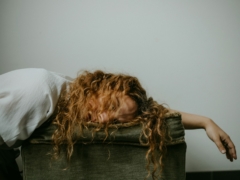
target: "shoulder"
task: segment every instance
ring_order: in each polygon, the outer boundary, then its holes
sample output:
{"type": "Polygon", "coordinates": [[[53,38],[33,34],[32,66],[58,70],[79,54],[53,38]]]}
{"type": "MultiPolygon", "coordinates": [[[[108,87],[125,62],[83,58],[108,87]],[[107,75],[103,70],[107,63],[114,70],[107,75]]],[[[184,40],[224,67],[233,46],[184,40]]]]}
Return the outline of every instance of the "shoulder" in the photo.
{"type": "Polygon", "coordinates": [[[36,94],[41,91],[41,89],[45,86],[47,77],[49,72],[47,70],[43,69],[36,69],[33,68],[29,69],[22,69],[11,71],[0,76],[0,87],[1,87],[0,91],[0,95],[6,97],[10,98],[11,96],[11,101],[14,101],[23,97],[23,98],[28,96],[31,94],[36,94]]]}
{"type": "Polygon", "coordinates": [[[49,71],[42,69],[30,68],[32,69],[21,69],[12,71],[4,74],[0,76],[0,94],[1,98],[2,96],[11,98],[11,102],[21,99],[22,102],[26,97],[30,97],[33,99],[35,99],[39,97],[46,96],[46,94],[50,94],[52,91],[52,87],[57,87],[54,89],[61,89],[61,84],[65,83],[64,82],[64,81],[60,83],[57,77],[49,71]]]}
{"type": "Polygon", "coordinates": [[[23,69],[18,69],[7,72],[3,74],[1,74],[1,76],[4,75],[4,76],[7,75],[20,74],[35,73],[46,73],[51,72],[47,70],[42,68],[25,68],[23,69]]]}
{"type": "Polygon", "coordinates": [[[0,97],[4,95],[10,95],[10,94],[15,97],[30,97],[30,95],[37,97],[48,96],[52,98],[57,99],[63,89],[66,89],[69,84],[71,81],[65,77],[53,72],[49,71],[45,69],[30,68],[28,69],[21,69],[9,72],[2,75],[0,75],[0,97]]]}
{"type": "Polygon", "coordinates": [[[11,71],[1,75],[0,77],[2,82],[8,82],[17,81],[22,80],[23,82],[25,78],[25,81],[34,80],[38,80],[39,78],[43,78],[49,75],[50,73],[50,72],[44,69],[33,68],[30,68],[26,69],[20,69],[11,71]]]}
{"type": "Polygon", "coordinates": [[[28,68],[26,69],[20,69],[11,71],[4,74],[0,75],[0,83],[3,85],[8,85],[8,86],[12,84],[12,85],[17,86],[17,85],[26,86],[30,85],[32,86],[40,83],[40,84],[44,85],[45,84],[63,83],[67,81],[69,81],[70,80],[56,73],[54,73],[45,69],[37,68],[28,68]]]}

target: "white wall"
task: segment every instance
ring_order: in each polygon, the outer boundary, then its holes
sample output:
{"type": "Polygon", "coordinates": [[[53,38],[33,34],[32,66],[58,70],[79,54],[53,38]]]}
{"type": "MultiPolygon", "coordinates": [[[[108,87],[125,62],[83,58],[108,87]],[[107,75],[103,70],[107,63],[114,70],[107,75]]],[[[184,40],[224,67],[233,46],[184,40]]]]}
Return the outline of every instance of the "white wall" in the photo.
{"type": "MultiPolygon", "coordinates": [[[[236,0],[226,1],[221,0],[203,1],[158,1],[122,0],[117,1],[111,0],[73,1],[54,0],[34,1],[30,0],[14,1],[0,0],[0,74],[14,69],[32,67],[41,67],[66,74],[75,77],[79,69],[101,69],[116,72],[122,72],[137,76],[149,93],[153,97],[161,103],[165,102],[172,108],[188,112],[204,115],[212,118],[230,135],[237,148],[240,149],[240,104],[240,25],[240,1],[236,0]]],[[[240,161],[238,160],[232,163],[228,162],[215,146],[207,137],[204,130],[186,131],[186,140],[188,145],[187,154],[187,171],[240,170],[240,161]]]]}

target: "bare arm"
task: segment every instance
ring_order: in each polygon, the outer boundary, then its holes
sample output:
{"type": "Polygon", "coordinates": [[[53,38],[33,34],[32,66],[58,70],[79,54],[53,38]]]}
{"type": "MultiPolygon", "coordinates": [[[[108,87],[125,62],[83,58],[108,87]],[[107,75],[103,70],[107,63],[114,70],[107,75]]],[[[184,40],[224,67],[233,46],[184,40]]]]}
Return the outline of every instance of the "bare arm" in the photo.
{"type": "MultiPolygon", "coordinates": [[[[216,145],[221,153],[226,154],[227,159],[228,159],[231,161],[233,161],[233,159],[237,159],[237,156],[235,147],[229,136],[212,120],[209,118],[203,116],[192,114],[187,113],[183,112],[180,112],[182,117],[182,121],[185,128],[186,129],[205,129],[206,132],[208,136],[216,145]]],[[[170,112],[178,112],[180,111],[170,110],[170,112]]]]}

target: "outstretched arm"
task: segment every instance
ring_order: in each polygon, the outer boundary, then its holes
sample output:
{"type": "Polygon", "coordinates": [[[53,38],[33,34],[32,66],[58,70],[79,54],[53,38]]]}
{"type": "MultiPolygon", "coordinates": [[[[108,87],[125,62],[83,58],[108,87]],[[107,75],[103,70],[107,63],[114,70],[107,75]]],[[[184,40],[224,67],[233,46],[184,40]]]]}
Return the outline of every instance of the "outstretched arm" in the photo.
{"type": "MultiPolygon", "coordinates": [[[[216,145],[221,153],[226,154],[227,159],[228,159],[231,161],[233,161],[233,159],[237,159],[237,156],[235,147],[229,136],[212,120],[209,118],[202,116],[191,114],[183,112],[180,112],[182,117],[182,121],[185,128],[186,129],[205,129],[206,132],[208,136],[216,145]]],[[[180,111],[170,110],[170,112],[178,112],[180,111]]]]}

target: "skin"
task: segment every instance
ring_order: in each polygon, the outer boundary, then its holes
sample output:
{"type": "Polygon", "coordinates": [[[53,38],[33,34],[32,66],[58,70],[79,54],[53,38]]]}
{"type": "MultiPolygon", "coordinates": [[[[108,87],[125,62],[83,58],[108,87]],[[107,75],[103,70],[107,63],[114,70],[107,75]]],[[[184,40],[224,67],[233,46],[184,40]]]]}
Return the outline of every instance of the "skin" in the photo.
{"type": "MultiPolygon", "coordinates": [[[[182,117],[182,121],[185,128],[186,129],[205,129],[206,133],[211,140],[215,143],[219,150],[222,154],[226,154],[227,159],[228,159],[232,162],[234,158],[235,160],[237,159],[237,155],[235,146],[234,144],[227,133],[226,133],[212,120],[210,118],[198,115],[186,113],[184,112],[180,112],[182,117]]],[[[174,110],[170,110],[170,112],[177,112],[174,110]]]]}
{"type": "MultiPolygon", "coordinates": [[[[137,106],[136,102],[131,99],[130,97],[125,95],[121,98],[122,97],[117,97],[117,98],[119,105],[118,109],[117,111],[110,114],[106,112],[100,113],[98,118],[100,123],[104,123],[112,119],[116,120],[122,123],[131,121],[135,116],[137,111],[138,106],[137,106]]],[[[95,107],[98,105],[96,104],[101,104],[101,99],[100,102],[96,102],[92,101],[90,102],[93,107],[95,107]]],[[[97,121],[96,115],[93,115],[92,117],[92,121],[95,122],[97,121]]]]}
{"type": "MultiPolygon", "coordinates": [[[[233,143],[228,134],[223,131],[214,121],[209,118],[203,116],[192,114],[187,113],[169,109],[170,113],[172,113],[177,112],[181,114],[183,124],[185,129],[205,129],[206,133],[211,140],[215,143],[219,150],[222,154],[226,154],[227,159],[229,159],[232,163],[233,159],[237,159],[236,149],[233,143]]],[[[110,119],[109,115],[110,117],[122,123],[131,121],[135,116],[137,111],[138,106],[137,105],[135,101],[133,100],[128,96],[123,96],[122,98],[118,97],[119,107],[117,111],[111,114],[104,112],[100,114],[99,122],[103,123],[109,121],[110,119]]],[[[91,102],[94,107],[97,104],[92,102],[91,102]]],[[[93,118],[92,121],[96,122],[96,118],[93,118]]]]}

